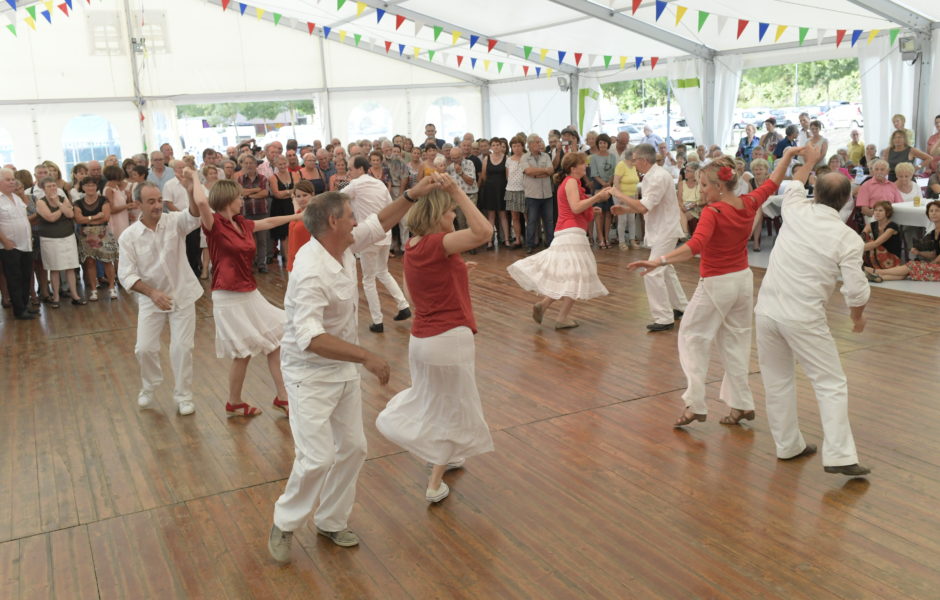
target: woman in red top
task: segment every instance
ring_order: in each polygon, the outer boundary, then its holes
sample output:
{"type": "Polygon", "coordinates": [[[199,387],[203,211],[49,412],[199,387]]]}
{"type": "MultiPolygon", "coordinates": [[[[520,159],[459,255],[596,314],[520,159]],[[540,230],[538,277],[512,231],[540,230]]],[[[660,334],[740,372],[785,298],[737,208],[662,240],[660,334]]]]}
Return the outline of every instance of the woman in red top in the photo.
{"type": "MultiPolygon", "coordinates": [[[[288,272],[292,271],[293,264],[296,254],[303,245],[311,239],[309,231],[305,227],[302,221],[294,221],[289,224],[289,231],[287,245],[286,267],[288,272]]],[[[302,180],[295,185],[292,195],[294,210],[295,213],[301,214],[304,210],[312,198],[316,195],[314,186],[310,181],[302,180]]]]}
{"type": "Polygon", "coordinates": [[[538,293],[544,297],[533,305],[532,314],[535,321],[541,323],[545,312],[555,300],[561,299],[562,303],[554,329],[564,329],[577,327],[579,322],[569,319],[569,314],[575,300],[585,300],[608,294],[607,290],[598,278],[596,264],[587,236],[587,232],[595,213],[600,211],[594,204],[608,200],[611,196],[610,188],[605,188],[589,198],[580,183],[587,169],[587,157],[584,153],[573,152],[565,155],[561,162],[562,171],[565,175],[558,188],[557,199],[557,218],[554,239],[546,251],[515,262],[507,268],[510,275],[524,289],[538,293]]]}
{"type": "Polygon", "coordinates": [[[439,502],[449,494],[449,487],[442,480],[444,471],[462,467],[466,458],[494,450],[492,440],[484,418],[475,380],[473,335],[476,327],[469,294],[468,268],[459,254],[484,244],[492,235],[492,226],[451,177],[441,177],[442,188],[418,200],[406,216],[411,234],[404,257],[404,275],[415,309],[408,354],[413,386],[394,396],[377,418],[376,426],[384,436],[432,465],[425,497],[428,502],[439,502]],[[454,230],[455,206],[460,208],[466,217],[470,229],[454,230]]]}
{"type": "Polygon", "coordinates": [[[301,214],[272,217],[255,221],[246,219],[241,213],[243,201],[239,185],[232,180],[220,180],[213,185],[208,200],[201,185],[191,186],[196,173],[187,168],[184,183],[193,195],[200,212],[203,229],[206,235],[212,264],[212,289],[213,315],[216,327],[216,353],[218,358],[229,358],[233,360],[229,375],[229,398],[226,404],[226,417],[260,415],[260,409],[241,401],[241,393],[248,364],[252,356],[262,353],[267,356],[269,370],[276,385],[277,393],[273,403],[275,408],[287,413],[287,396],[280,369],[279,348],[285,319],[283,310],[274,307],[258,292],[252,269],[256,248],[253,232],[262,231],[300,219],[301,214]]]}
{"type": "MultiPolygon", "coordinates": [[[[683,396],[685,409],[673,426],[680,427],[695,421],[706,421],[705,383],[712,340],[717,342],[725,371],[719,397],[731,407],[730,414],[720,420],[724,424],[736,424],[743,419],[753,420],[755,416],[753,399],[748,384],[748,363],[750,355],[753,294],[753,277],[748,265],[747,246],[756,212],[764,201],[777,190],[791,161],[803,148],[789,147],[775,164],[775,169],[767,181],[750,194],[739,196],[733,194],[737,181],[733,158],[721,157],[699,170],[701,197],[707,203],[691,240],[655,261],[639,261],[628,264],[628,269],[646,268],[645,274],[663,265],[684,261],[700,253],[700,282],[685,312],[680,325],[678,340],[680,362],[687,379],[687,389],[683,396]]],[[[807,150],[804,155],[807,164],[814,165],[819,157],[818,150],[807,150]]]]}

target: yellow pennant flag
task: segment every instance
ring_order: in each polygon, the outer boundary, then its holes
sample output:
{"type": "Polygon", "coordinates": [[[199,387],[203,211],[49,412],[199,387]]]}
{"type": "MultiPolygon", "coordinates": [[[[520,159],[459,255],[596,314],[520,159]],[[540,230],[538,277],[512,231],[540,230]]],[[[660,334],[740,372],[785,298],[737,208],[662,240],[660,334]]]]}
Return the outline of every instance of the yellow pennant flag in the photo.
{"type": "Polygon", "coordinates": [[[620,69],[625,69],[627,59],[628,58],[624,56],[620,56],[619,59],[620,69]]]}
{"type": "Polygon", "coordinates": [[[265,11],[264,10],[260,8],[256,8],[255,10],[257,19],[260,20],[262,17],[265,11]]]}
{"type": "Polygon", "coordinates": [[[343,43],[345,42],[345,37],[346,39],[347,32],[343,30],[342,29],[339,33],[340,38],[340,42],[343,43]]]}
{"type": "Polygon", "coordinates": [[[676,11],[676,16],[675,25],[678,26],[687,11],[687,7],[683,6],[677,6],[676,11]]]}
{"type": "Polygon", "coordinates": [[[28,16],[24,19],[28,26],[34,30],[36,30],[36,26],[35,22],[33,18],[28,16]]]}
{"type": "Polygon", "coordinates": [[[488,60],[483,60],[484,68],[487,72],[489,69],[490,65],[490,61],[488,60]]]}
{"type": "Polygon", "coordinates": [[[418,58],[421,52],[421,49],[418,47],[414,47],[413,50],[415,59],[416,58],[418,58]]]}
{"type": "Polygon", "coordinates": [[[452,34],[452,45],[455,45],[460,38],[461,36],[461,32],[457,31],[453,31],[452,34]]]}
{"type": "Polygon", "coordinates": [[[778,25],[776,29],[775,40],[775,42],[779,41],[780,38],[787,28],[789,26],[783,25],[778,25]]]}
{"type": "Polygon", "coordinates": [[[553,69],[551,68],[547,68],[546,73],[546,77],[551,77],[553,73],[553,69]]]}
{"type": "Polygon", "coordinates": [[[871,31],[867,39],[867,43],[870,44],[880,31],[880,30],[876,29],[871,31]]]}
{"type": "Polygon", "coordinates": [[[547,53],[548,53],[548,49],[544,48],[540,49],[540,60],[545,61],[547,53]]]}
{"type": "Polygon", "coordinates": [[[356,5],[356,13],[357,17],[362,15],[362,14],[367,6],[365,2],[357,2],[356,5]]]}
{"type": "Polygon", "coordinates": [[[54,3],[52,0],[48,0],[44,2],[44,6],[45,5],[47,10],[51,13],[54,7],[54,3]]]}

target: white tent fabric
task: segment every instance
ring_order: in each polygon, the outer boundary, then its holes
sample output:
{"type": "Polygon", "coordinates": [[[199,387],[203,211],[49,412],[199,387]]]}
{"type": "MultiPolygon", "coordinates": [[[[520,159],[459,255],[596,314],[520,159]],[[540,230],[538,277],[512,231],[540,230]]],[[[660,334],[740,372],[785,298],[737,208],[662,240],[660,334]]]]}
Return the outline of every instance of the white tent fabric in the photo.
{"type": "Polygon", "coordinates": [[[895,114],[903,114],[909,124],[912,120],[913,107],[914,70],[910,63],[902,62],[896,47],[889,47],[888,39],[880,39],[859,49],[859,68],[860,72],[866,143],[874,143],[879,150],[888,146],[890,133],[894,128],[890,118],[895,114]]]}
{"type": "Polygon", "coordinates": [[[714,114],[712,139],[721,144],[728,140],[731,132],[733,115],[737,100],[742,73],[743,58],[739,55],[725,55],[715,61],[715,73],[714,114]]]}
{"type": "Polygon", "coordinates": [[[706,140],[706,136],[704,116],[705,116],[705,61],[700,59],[688,58],[670,61],[668,68],[668,77],[672,91],[683,110],[688,126],[696,140],[706,140]]]}

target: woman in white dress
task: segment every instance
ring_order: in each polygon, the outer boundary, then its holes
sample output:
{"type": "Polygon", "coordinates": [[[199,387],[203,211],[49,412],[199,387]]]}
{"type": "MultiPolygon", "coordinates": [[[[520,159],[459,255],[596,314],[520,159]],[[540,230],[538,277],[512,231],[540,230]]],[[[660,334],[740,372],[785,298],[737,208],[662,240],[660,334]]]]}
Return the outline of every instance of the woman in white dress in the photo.
{"type": "Polygon", "coordinates": [[[449,487],[442,479],[444,471],[462,467],[466,458],[494,450],[492,439],[485,421],[475,381],[474,342],[476,327],[469,294],[468,269],[460,255],[487,242],[492,234],[492,225],[450,177],[443,177],[442,188],[418,200],[406,216],[412,237],[408,240],[404,257],[404,274],[415,310],[409,346],[409,358],[412,386],[393,397],[376,419],[376,426],[385,437],[432,465],[425,495],[426,500],[433,503],[443,500],[449,493],[449,487]],[[461,208],[470,228],[454,231],[455,207],[461,208]]]}

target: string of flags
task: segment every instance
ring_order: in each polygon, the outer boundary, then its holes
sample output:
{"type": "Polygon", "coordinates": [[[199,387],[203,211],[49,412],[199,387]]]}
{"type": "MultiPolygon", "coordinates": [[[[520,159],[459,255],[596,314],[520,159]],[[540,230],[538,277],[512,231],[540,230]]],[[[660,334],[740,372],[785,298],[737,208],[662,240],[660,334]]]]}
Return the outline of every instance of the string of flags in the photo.
{"type": "MultiPolygon", "coordinates": [[[[56,8],[67,17],[71,16],[74,7],[73,3],[80,3],[80,0],[66,0],[59,2],[52,0],[45,0],[23,7],[23,11],[27,14],[23,17],[23,21],[33,31],[37,30],[37,24],[42,23],[41,19],[51,26],[53,22],[53,17],[57,15],[56,8]]],[[[14,36],[18,35],[17,26],[18,0],[5,0],[12,10],[8,15],[9,22],[5,28],[14,36]]],[[[91,5],[91,0],[86,0],[87,4],[91,5]]]]}

